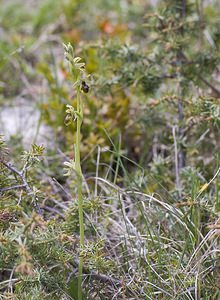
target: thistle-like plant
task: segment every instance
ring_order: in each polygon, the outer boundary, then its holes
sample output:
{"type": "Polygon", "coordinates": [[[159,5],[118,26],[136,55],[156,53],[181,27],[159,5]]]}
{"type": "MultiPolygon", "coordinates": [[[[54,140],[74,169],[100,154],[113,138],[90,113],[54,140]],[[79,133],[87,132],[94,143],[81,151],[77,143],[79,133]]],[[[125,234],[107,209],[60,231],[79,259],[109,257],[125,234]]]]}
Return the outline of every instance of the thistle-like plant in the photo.
{"type": "MultiPolygon", "coordinates": [[[[84,248],[84,231],[83,208],[82,181],[82,175],[80,155],[80,145],[81,127],[83,119],[83,104],[81,96],[82,92],[86,93],[89,91],[89,87],[85,81],[87,77],[85,69],[85,65],[80,57],[75,57],[73,48],[70,44],[66,45],[64,43],[65,57],[67,61],[68,61],[73,81],[73,87],[76,89],[77,105],[76,109],[70,105],[67,105],[65,123],[67,126],[76,121],[77,124],[76,129],[75,154],[74,159],[64,163],[66,167],[65,169],[66,175],[70,175],[73,170],[76,173],[77,177],[78,207],[79,214],[80,236],[80,249],[84,248]]],[[[78,299],[82,300],[82,280],[83,262],[83,258],[81,254],[79,259],[78,282],[78,299]]]]}

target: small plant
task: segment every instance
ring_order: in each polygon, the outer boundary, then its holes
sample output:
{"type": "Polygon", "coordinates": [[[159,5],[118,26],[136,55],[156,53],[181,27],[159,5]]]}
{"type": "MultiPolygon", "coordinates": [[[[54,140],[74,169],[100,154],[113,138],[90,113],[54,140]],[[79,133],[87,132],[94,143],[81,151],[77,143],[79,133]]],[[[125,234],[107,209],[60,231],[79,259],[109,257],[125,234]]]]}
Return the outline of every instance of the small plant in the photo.
{"type": "MultiPolygon", "coordinates": [[[[79,57],[75,57],[74,53],[73,48],[70,44],[66,45],[64,43],[65,57],[69,64],[74,84],[73,86],[76,88],[77,106],[76,111],[71,105],[67,105],[65,123],[67,126],[76,121],[77,124],[76,129],[75,155],[75,159],[64,163],[66,167],[66,175],[70,175],[73,170],[76,173],[77,179],[78,209],[79,213],[80,237],[80,249],[82,250],[84,246],[84,231],[83,208],[82,181],[82,174],[80,154],[81,132],[81,127],[83,119],[83,104],[81,96],[82,93],[88,93],[89,87],[86,81],[87,76],[85,69],[85,63],[81,62],[82,59],[79,57]]],[[[83,257],[81,254],[79,259],[78,280],[78,299],[81,300],[82,298],[82,281],[83,261],[83,257]]]]}
{"type": "Polygon", "coordinates": [[[0,188],[0,194],[5,192],[19,190],[25,190],[28,196],[30,197],[32,206],[39,215],[43,215],[40,207],[38,203],[37,190],[35,187],[31,187],[28,182],[27,177],[28,170],[41,160],[38,158],[43,155],[44,147],[33,144],[30,151],[24,151],[24,152],[21,158],[24,162],[21,170],[19,170],[10,163],[5,158],[4,152],[5,152],[4,144],[2,140],[0,140],[0,166],[2,166],[8,170],[14,176],[15,180],[15,184],[13,185],[7,186],[0,188]]]}

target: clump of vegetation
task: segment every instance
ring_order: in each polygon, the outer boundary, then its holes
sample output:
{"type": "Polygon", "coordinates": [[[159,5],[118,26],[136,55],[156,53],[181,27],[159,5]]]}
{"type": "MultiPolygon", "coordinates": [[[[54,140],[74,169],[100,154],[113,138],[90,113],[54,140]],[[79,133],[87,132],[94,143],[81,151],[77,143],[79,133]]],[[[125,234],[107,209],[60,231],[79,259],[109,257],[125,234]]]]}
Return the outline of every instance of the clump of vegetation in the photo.
{"type": "Polygon", "coordinates": [[[3,125],[0,134],[0,299],[98,299],[216,299],[220,298],[219,257],[219,212],[220,208],[219,187],[219,126],[220,116],[219,95],[219,16],[220,6],[219,1],[170,0],[158,1],[154,5],[149,1],[123,1],[113,0],[107,3],[99,0],[89,1],[59,1],[45,0],[35,4],[25,1],[21,11],[17,1],[9,1],[0,12],[2,37],[0,68],[1,79],[0,86],[0,120],[3,125]],[[5,109],[21,106],[28,101],[34,112],[23,116],[26,131],[10,136],[4,128],[13,127],[10,117],[4,118],[5,109]],[[27,135],[29,121],[37,111],[38,121],[30,139],[24,145],[21,139],[27,135]],[[39,136],[43,127],[46,138],[39,136]]]}

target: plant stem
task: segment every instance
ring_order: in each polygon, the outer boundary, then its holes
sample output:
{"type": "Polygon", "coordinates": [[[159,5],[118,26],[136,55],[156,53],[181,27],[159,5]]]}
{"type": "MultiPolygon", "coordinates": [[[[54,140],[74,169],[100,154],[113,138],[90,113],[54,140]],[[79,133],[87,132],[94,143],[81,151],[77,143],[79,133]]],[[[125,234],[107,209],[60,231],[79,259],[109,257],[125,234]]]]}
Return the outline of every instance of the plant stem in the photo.
{"type": "MultiPolygon", "coordinates": [[[[80,95],[80,90],[78,87],[77,92],[77,114],[78,112],[77,123],[76,143],[75,154],[75,162],[77,177],[77,182],[78,204],[79,217],[80,233],[80,250],[83,248],[84,244],[84,230],[83,209],[83,205],[82,184],[82,172],[81,168],[80,151],[81,129],[82,120],[83,116],[82,103],[80,95]]],[[[78,300],[82,300],[82,280],[83,262],[83,258],[80,254],[79,260],[78,275],[78,300]]]]}

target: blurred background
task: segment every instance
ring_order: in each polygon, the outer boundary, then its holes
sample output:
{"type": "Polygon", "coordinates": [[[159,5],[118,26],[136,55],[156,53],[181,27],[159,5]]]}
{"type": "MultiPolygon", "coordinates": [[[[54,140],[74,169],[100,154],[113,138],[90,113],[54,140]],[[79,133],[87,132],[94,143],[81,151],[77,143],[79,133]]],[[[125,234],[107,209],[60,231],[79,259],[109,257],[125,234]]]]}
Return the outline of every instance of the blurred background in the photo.
{"type": "MultiPolygon", "coordinates": [[[[173,163],[174,154],[173,128],[184,127],[185,133],[180,137],[177,132],[178,145],[185,149],[188,165],[209,172],[210,162],[214,162],[218,145],[216,128],[203,123],[213,120],[216,127],[218,121],[218,107],[207,99],[214,96],[215,90],[210,87],[210,82],[218,80],[218,66],[219,58],[217,52],[220,34],[219,15],[219,1],[188,1],[185,34],[181,37],[168,30],[176,23],[182,24],[177,14],[180,1],[132,0],[91,1],[87,0],[50,0],[38,1],[1,0],[0,25],[0,131],[13,149],[29,148],[32,143],[43,144],[53,156],[59,152],[72,157],[75,126],[66,127],[64,123],[66,103],[75,104],[75,93],[64,57],[62,43],[71,43],[75,48],[76,54],[81,56],[86,61],[87,71],[91,76],[91,92],[85,96],[84,122],[82,136],[82,155],[87,161],[84,165],[84,172],[91,172],[94,168],[93,161],[97,155],[97,148],[101,149],[101,159],[103,163],[114,160],[110,151],[115,149],[131,160],[144,166],[148,166],[157,176],[164,170],[171,170],[171,178],[175,167],[173,163]],[[179,66],[173,61],[179,47],[183,48],[189,60],[194,61],[194,66],[185,63],[183,72],[179,75],[179,67],[183,65],[181,57],[179,66]],[[179,86],[184,81],[189,89],[184,91],[185,100],[183,116],[181,118],[175,98],[182,97],[179,86]],[[198,73],[204,74],[203,78],[198,79],[198,73]],[[206,96],[206,105],[200,96],[206,96]],[[164,30],[160,22],[164,22],[164,30]]],[[[173,187],[172,182],[162,182],[166,185],[173,187]]],[[[128,169],[130,164],[126,161],[128,169]]]]}

